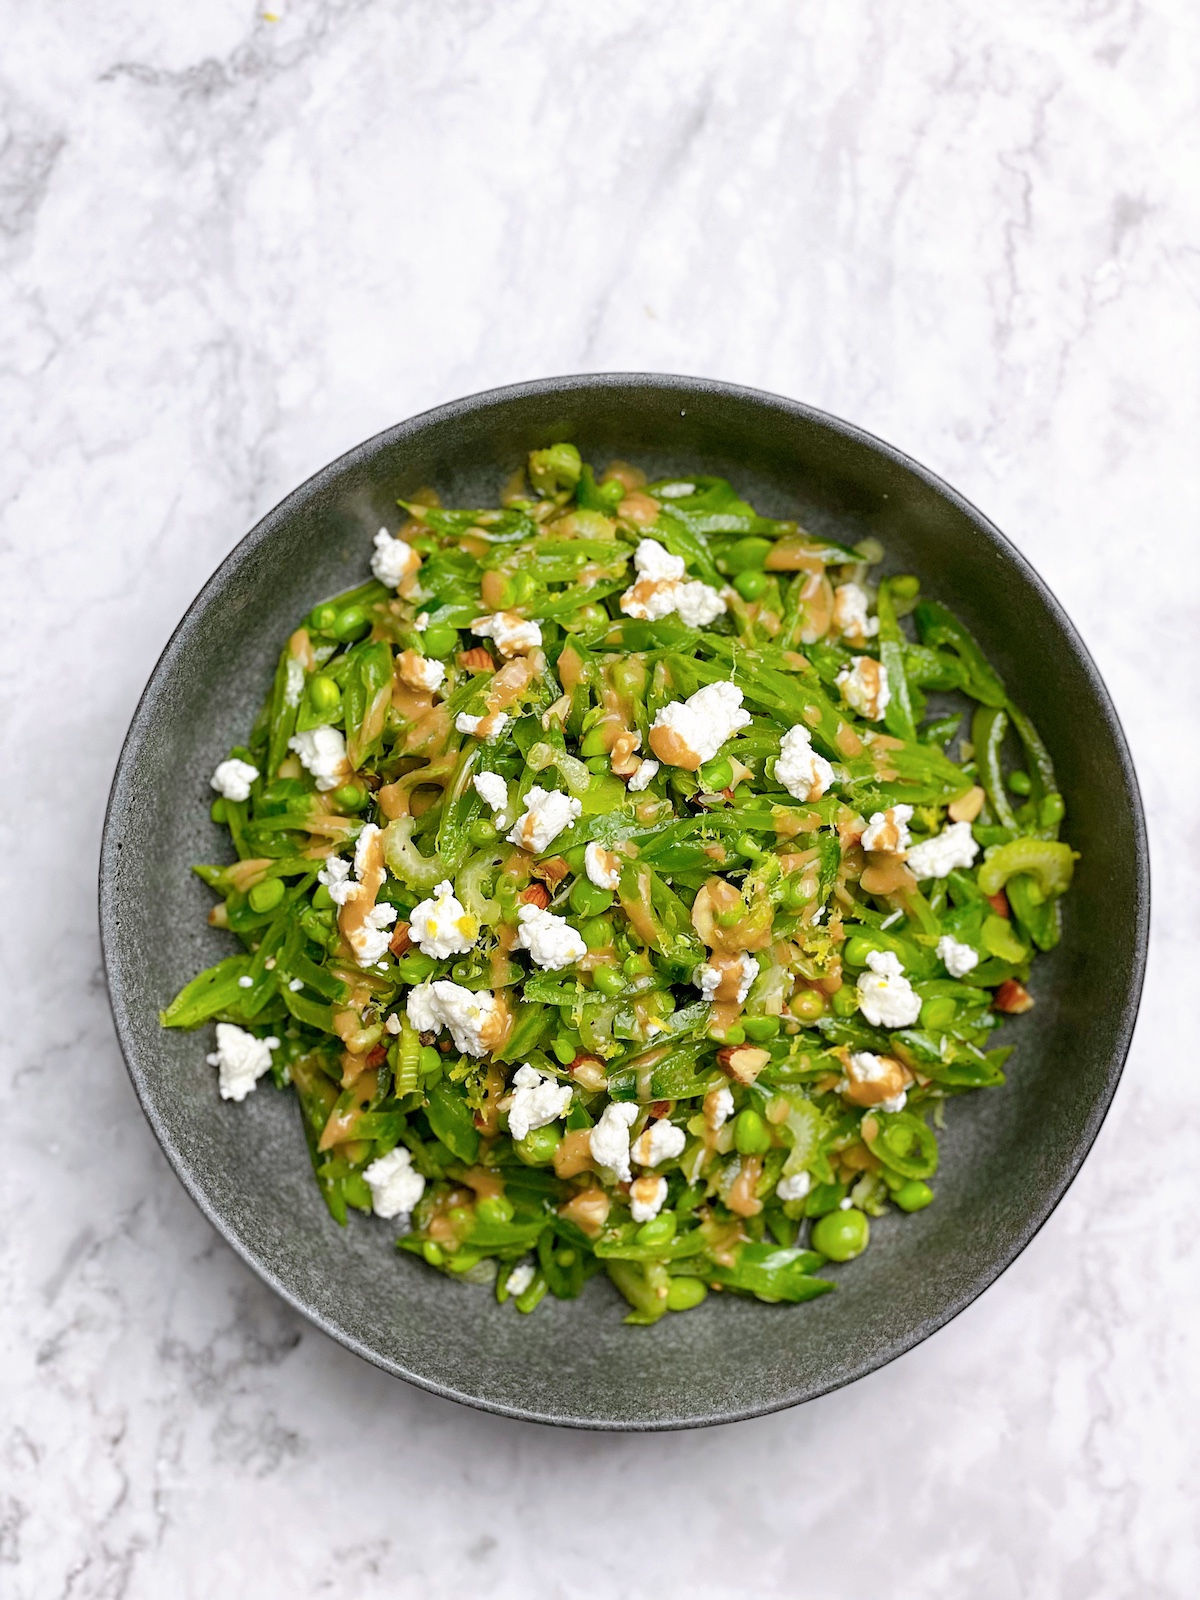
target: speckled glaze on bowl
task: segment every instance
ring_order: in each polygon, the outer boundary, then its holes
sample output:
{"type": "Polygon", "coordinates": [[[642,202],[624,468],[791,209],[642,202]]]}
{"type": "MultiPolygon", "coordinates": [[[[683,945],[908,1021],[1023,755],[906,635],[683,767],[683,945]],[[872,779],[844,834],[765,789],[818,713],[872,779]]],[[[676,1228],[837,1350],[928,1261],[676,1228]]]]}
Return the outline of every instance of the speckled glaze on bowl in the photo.
{"type": "Polygon", "coordinates": [[[102,849],[99,904],[107,975],[119,1040],[146,1116],[185,1187],[224,1238],[280,1295],[334,1338],[391,1373],[448,1397],[507,1415],[593,1429],[665,1429],[736,1420],[800,1403],[880,1367],[934,1332],[994,1282],[1046,1220],[1080,1167],[1110,1103],[1128,1050],[1142,982],[1148,923],[1148,859],[1141,803],[1126,743],[1103,683],[1067,617],[1034,571],[986,519],[931,473],[855,427],[787,399],[712,381],[639,374],[546,379],[462,399],[392,428],[334,462],[289,496],[245,537],[198,595],[163,653],[136,711],[114,780],[102,849]],[[570,438],[596,463],[620,455],[657,474],[723,473],[758,507],[851,543],[872,533],[888,548],[888,570],[910,570],[965,619],[1039,726],[1057,764],[1073,843],[1082,853],[1059,948],[1035,965],[1036,1009],[1008,1030],[1018,1046],[1007,1086],[950,1103],[935,1206],[910,1218],[893,1215],[874,1225],[872,1249],[837,1276],[840,1291],[801,1307],[774,1307],[714,1293],[700,1309],[644,1329],[623,1327],[616,1291],[597,1279],[575,1303],[546,1302],[529,1318],[497,1306],[489,1291],[455,1283],[393,1249],[391,1225],[354,1215],[344,1230],[330,1220],[312,1180],[295,1100],[264,1086],[242,1106],[220,1102],[205,1056],[212,1032],[164,1033],[157,1012],[191,975],[232,949],[232,939],[205,926],[211,895],[189,871],[192,862],[225,858],[226,840],[207,815],[209,773],[250,725],[268,685],[279,642],[317,600],[362,580],[376,528],[398,525],[396,498],[432,482],[448,504],[494,504],[501,482],[531,448],[570,438]]]}

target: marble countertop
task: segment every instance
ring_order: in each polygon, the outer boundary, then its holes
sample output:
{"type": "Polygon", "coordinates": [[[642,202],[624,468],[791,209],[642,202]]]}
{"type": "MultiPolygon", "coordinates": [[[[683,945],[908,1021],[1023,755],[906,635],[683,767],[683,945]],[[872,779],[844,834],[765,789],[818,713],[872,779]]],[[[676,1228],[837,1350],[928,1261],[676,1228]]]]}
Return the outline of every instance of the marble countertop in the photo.
{"type": "Polygon", "coordinates": [[[109,0],[81,10],[2,1],[0,188],[4,748],[3,955],[11,1012],[3,1043],[0,1283],[0,1590],[16,1600],[460,1595],[729,1600],[747,1593],[835,1600],[1157,1600],[1199,1592],[1200,1338],[1196,1056],[1188,1013],[1197,956],[1196,675],[1200,294],[1197,122],[1200,14],[1183,0],[802,3],[285,0],[270,21],[251,0],[109,0]],[[135,1104],[110,1027],[95,930],[94,870],[107,784],[139,690],[182,610],[226,550],[286,491],[359,439],[445,398],[533,375],[616,368],[711,374],[788,393],[858,422],[932,466],[992,516],[1048,579],[1088,641],[1126,721],[1151,815],[1157,877],[1153,959],[1138,1036],[1116,1104],[1076,1185],[1016,1266],[956,1322],[886,1370],[796,1412],[699,1434],[628,1438],[568,1434],[472,1413],[396,1384],[325,1339],[275,1300],[212,1233],[169,1170],[135,1104]]]}

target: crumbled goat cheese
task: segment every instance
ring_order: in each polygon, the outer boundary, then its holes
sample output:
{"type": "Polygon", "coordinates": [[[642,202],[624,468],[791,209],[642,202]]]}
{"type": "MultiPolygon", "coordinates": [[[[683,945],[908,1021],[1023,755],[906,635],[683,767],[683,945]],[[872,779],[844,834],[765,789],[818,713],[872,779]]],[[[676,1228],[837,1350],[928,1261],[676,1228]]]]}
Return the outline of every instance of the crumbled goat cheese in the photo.
{"type": "Polygon", "coordinates": [[[868,720],[877,721],[883,718],[892,695],[886,668],[879,662],[867,656],[854,656],[850,667],[842,669],[835,680],[848,705],[868,720]]]}
{"type": "Polygon", "coordinates": [[[523,1139],[529,1131],[542,1127],[566,1115],[571,1102],[573,1090],[570,1084],[563,1085],[548,1074],[544,1075],[527,1063],[519,1068],[513,1079],[513,1091],[508,1109],[510,1135],[515,1140],[523,1139]]]}
{"type": "Polygon", "coordinates": [[[455,1046],[460,1052],[476,1057],[485,1055],[500,1042],[505,1018],[504,1006],[490,991],[472,992],[448,980],[425,981],[409,991],[406,1004],[407,1019],[420,1032],[437,1032],[444,1026],[450,1030],[455,1046]]]}
{"type": "Polygon", "coordinates": [[[907,1099],[907,1089],[902,1089],[895,1095],[880,1102],[876,1109],[888,1113],[895,1113],[904,1109],[907,1099]]]}
{"type": "Polygon", "coordinates": [[[542,633],[537,623],[523,619],[516,612],[502,611],[475,619],[471,624],[471,631],[481,637],[491,637],[503,658],[508,659],[516,655],[526,653],[542,645],[542,633]]]}
{"type": "Polygon", "coordinates": [[[696,970],[693,976],[693,982],[701,991],[702,1000],[707,1003],[712,1003],[722,978],[722,973],[707,963],[703,963],[696,970]]]}
{"type": "Polygon", "coordinates": [[[675,609],[682,621],[690,627],[705,627],[726,612],[726,602],[719,593],[708,585],[698,580],[677,585],[674,591],[675,609]]]}
{"type": "Polygon", "coordinates": [[[306,676],[303,664],[293,656],[289,655],[285,665],[284,702],[290,709],[298,706],[303,694],[306,676]]]}
{"type": "Polygon", "coordinates": [[[428,612],[421,612],[416,618],[413,625],[416,631],[421,632],[425,631],[428,627],[430,622],[430,616],[428,612]]]}
{"type": "Polygon", "coordinates": [[[741,972],[735,1001],[740,1005],[744,1002],[759,972],[758,964],[754,957],[747,952],[742,952],[740,959],[741,972]]]}
{"type": "Polygon", "coordinates": [[[917,1020],[922,1003],[907,977],[897,956],[892,951],[872,952],[867,955],[868,971],[859,976],[857,988],[860,1010],[870,1024],[891,1029],[910,1026],[917,1020]]]}
{"type": "Polygon", "coordinates": [[[861,838],[862,848],[867,851],[904,855],[911,842],[907,825],[913,814],[913,807],[904,804],[891,807],[885,811],[873,813],[861,838]]]}
{"type": "Polygon", "coordinates": [[[242,802],[249,798],[251,784],[258,778],[259,772],[255,766],[237,758],[231,758],[219,763],[213,774],[209,785],[224,798],[234,802],[242,802]]]}
{"type": "Polygon", "coordinates": [[[397,588],[404,579],[417,571],[421,563],[419,554],[407,542],[393,537],[382,527],[374,537],[374,553],[371,559],[371,570],[376,579],[388,587],[397,588]]]}
{"type": "Polygon", "coordinates": [[[632,1146],[630,1151],[631,1159],[640,1165],[653,1167],[681,1155],[686,1143],[686,1135],[683,1129],[664,1118],[650,1122],[632,1146]]]}
{"type": "Polygon", "coordinates": [[[294,978],[288,981],[287,989],[291,992],[296,993],[303,989],[304,985],[302,980],[298,978],[294,978]]]}
{"type": "Polygon", "coordinates": [[[682,498],[692,495],[695,491],[695,484],[681,481],[663,485],[654,492],[660,498],[682,498]]]}
{"type": "Polygon", "coordinates": [[[660,1176],[646,1175],[632,1181],[629,1198],[632,1220],[638,1224],[650,1221],[659,1213],[667,1198],[668,1188],[667,1180],[660,1176]]]}
{"type": "Polygon", "coordinates": [[[710,1107],[706,1096],[705,1107],[713,1131],[719,1131],[734,1113],[734,1100],[732,1092],[728,1087],[722,1086],[717,1090],[710,1107]]]}
{"type": "Polygon", "coordinates": [[[777,1198],[784,1202],[803,1199],[809,1192],[811,1187],[811,1176],[806,1170],[781,1178],[776,1186],[775,1193],[777,1198]]]}
{"type": "Polygon", "coordinates": [[[656,621],[676,611],[688,626],[699,627],[706,626],[726,611],[726,603],[720,594],[699,580],[685,581],[685,563],[653,539],[642,539],[633,557],[639,579],[621,596],[620,607],[625,614],[641,620],[656,621]]]}
{"type": "Polygon", "coordinates": [[[521,946],[530,953],[535,965],[544,970],[561,970],[581,959],[588,951],[582,936],[563,918],[537,906],[525,904],[520,906],[518,913],[518,940],[521,946]]]}
{"type": "Polygon", "coordinates": [[[244,989],[248,989],[253,987],[253,979],[248,975],[242,975],[237,980],[238,986],[244,989]]]}
{"type": "Polygon", "coordinates": [[[970,946],[953,938],[949,935],[944,935],[937,941],[936,954],[945,966],[951,977],[960,978],[966,975],[978,965],[980,958],[977,952],[970,946]]]}
{"type": "Polygon", "coordinates": [[[367,867],[370,857],[373,853],[375,843],[382,831],[376,823],[365,823],[361,829],[356,840],[353,863],[355,875],[361,879],[367,867]]]}
{"type": "Polygon", "coordinates": [[[628,1102],[612,1102],[604,1110],[600,1119],[591,1129],[589,1135],[589,1147],[592,1158],[600,1166],[609,1170],[620,1180],[629,1181],[631,1177],[629,1154],[629,1128],[638,1115],[638,1105],[628,1102]]]}
{"type": "Polygon", "coordinates": [[[865,590],[854,582],[838,585],[834,592],[834,605],[833,620],[838,632],[852,643],[862,644],[868,638],[877,634],[879,630],[879,620],[868,616],[869,598],[865,590]]]}
{"type": "Polygon", "coordinates": [[[359,966],[364,968],[381,963],[388,952],[391,939],[390,929],[397,916],[397,907],[387,904],[373,906],[366,915],[363,924],[350,930],[347,939],[359,966]]]}
{"type": "Polygon", "coordinates": [[[387,1017],[384,1025],[386,1030],[389,1035],[396,1036],[400,1034],[402,1030],[402,1024],[400,1016],[394,1012],[387,1017]]]}
{"type": "Polygon", "coordinates": [[[351,876],[351,864],[338,856],[325,857],[325,864],[318,873],[318,882],[326,888],[334,904],[340,907],[354,892],[356,885],[351,876]]]}
{"type": "Polygon", "coordinates": [[[480,725],[486,721],[488,725],[487,741],[494,744],[510,720],[504,713],[493,713],[486,716],[459,712],[455,719],[455,729],[461,733],[479,737],[480,725]]]}
{"type": "Polygon", "coordinates": [[[327,792],[341,786],[352,774],[347,757],[344,737],[341,731],[329,725],[322,725],[293,736],[288,742],[288,748],[296,753],[303,767],[314,777],[318,791],[327,792]]]}
{"type": "Polygon", "coordinates": [[[472,781],[477,794],[494,813],[502,812],[508,804],[508,786],[506,780],[496,772],[484,772],[475,775],[472,781]]]}
{"type": "Polygon", "coordinates": [[[445,665],[438,660],[422,656],[417,651],[410,649],[400,653],[396,663],[400,678],[411,689],[433,693],[443,685],[446,673],[445,665]]]}
{"type": "Polygon", "coordinates": [[[615,853],[592,841],[586,847],[584,860],[586,876],[593,885],[604,890],[615,891],[619,886],[621,858],[615,853]]]}
{"type": "Polygon", "coordinates": [[[514,1265],[505,1282],[505,1288],[508,1295],[515,1298],[520,1297],[531,1284],[535,1276],[535,1264],[530,1260],[526,1260],[514,1265]]]}
{"type": "Polygon", "coordinates": [[[800,801],[816,800],[825,794],[834,783],[834,773],[831,764],[812,749],[810,730],[799,724],[793,726],[783,737],[778,758],[775,765],[775,777],[788,793],[800,801]]]}
{"type": "Polygon", "coordinates": [[[479,924],[455,896],[452,883],[448,879],[437,885],[433,897],[422,901],[415,907],[410,917],[409,936],[424,954],[439,960],[467,952],[474,946],[479,933],[479,924]]]}
{"type": "Polygon", "coordinates": [[[953,870],[969,868],[975,860],[979,847],[973,836],[970,822],[963,821],[948,825],[942,833],[919,843],[908,850],[907,865],[917,879],[944,878],[953,870]]]}
{"type": "Polygon", "coordinates": [[[645,790],[660,768],[660,763],[652,759],[642,759],[633,774],[629,779],[627,787],[631,792],[640,792],[645,790]]]}
{"type": "Polygon", "coordinates": [[[279,1047],[280,1040],[273,1036],[261,1039],[234,1024],[218,1023],[216,1027],[216,1051],[207,1055],[207,1063],[219,1068],[219,1090],[221,1098],[241,1102],[256,1087],[257,1081],[271,1067],[271,1052],[279,1047]]]}
{"type": "Polygon", "coordinates": [[[582,805],[580,800],[559,791],[546,791],[536,785],[527,790],[525,798],[526,811],[517,821],[507,837],[510,842],[534,854],[542,854],[562,831],[571,826],[581,813],[582,805]]]}
{"type": "Polygon", "coordinates": [[[686,567],[683,559],[668,552],[660,542],[645,537],[639,543],[634,554],[634,565],[640,577],[655,582],[680,580],[684,578],[686,567]]]}
{"type": "Polygon", "coordinates": [[[391,1219],[409,1214],[421,1199],[427,1182],[421,1174],[413,1169],[411,1153],[407,1148],[400,1146],[373,1161],[362,1174],[371,1192],[373,1213],[383,1218],[391,1219]]]}
{"type": "Polygon", "coordinates": [[[692,769],[714,758],[724,743],[751,721],[750,714],[742,709],[743,693],[732,682],[719,681],[703,687],[683,702],[673,701],[658,711],[651,729],[651,744],[658,756],[677,766],[688,765],[692,769]],[[668,738],[655,742],[656,730],[664,730],[668,738]],[[678,753],[678,759],[671,760],[671,755],[678,753]]]}

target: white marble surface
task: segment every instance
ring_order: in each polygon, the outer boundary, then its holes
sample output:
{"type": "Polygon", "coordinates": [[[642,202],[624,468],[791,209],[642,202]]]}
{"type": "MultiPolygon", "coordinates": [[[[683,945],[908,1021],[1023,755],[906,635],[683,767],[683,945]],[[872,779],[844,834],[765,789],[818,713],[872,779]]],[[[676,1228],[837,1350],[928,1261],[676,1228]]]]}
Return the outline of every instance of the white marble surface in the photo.
{"type": "Polygon", "coordinates": [[[1195,987],[1197,876],[1197,624],[1200,19],[1187,0],[888,0],[616,1],[289,0],[273,23],[249,0],[105,0],[57,7],[2,0],[0,189],[5,847],[0,1303],[0,1593],[22,1600],[349,1596],[810,1596],[820,1600],[1124,1600],[1199,1592],[1200,1355],[1195,987]],[[281,494],[358,439],[444,398],[532,375],[623,367],[708,373],[784,391],[856,420],[931,464],[991,514],[1045,574],[1084,633],[1127,721],[1153,824],[1157,870],[1154,963],[1124,1087],[1085,1170],[1051,1223],[1004,1279],[952,1326],[887,1370],[798,1412],[702,1434],[646,1438],[569,1435],[474,1414],[393,1384],[281,1308],[207,1228],[160,1157],[118,1061],[99,972],[92,883],[106,786],[136,696],[177,617],[219,558],[281,494]]]}

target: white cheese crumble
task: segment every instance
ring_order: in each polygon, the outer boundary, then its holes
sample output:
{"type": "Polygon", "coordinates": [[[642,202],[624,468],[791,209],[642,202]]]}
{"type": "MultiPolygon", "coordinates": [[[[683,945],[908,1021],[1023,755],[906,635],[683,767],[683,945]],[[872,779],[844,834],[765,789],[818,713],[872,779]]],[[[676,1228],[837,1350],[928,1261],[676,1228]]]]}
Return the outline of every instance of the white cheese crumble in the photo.
{"type": "Polygon", "coordinates": [[[455,729],[461,733],[478,737],[481,724],[487,721],[489,725],[487,739],[489,743],[495,743],[510,719],[503,713],[493,713],[486,715],[474,715],[461,711],[455,718],[455,729]]]}
{"type": "MultiPolygon", "coordinates": [[[[651,731],[651,744],[655,729],[667,729],[679,740],[687,756],[702,764],[713,759],[725,742],[751,721],[750,714],[742,709],[743,693],[731,681],[718,681],[701,688],[683,702],[671,702],[657,713],[651,731]]],[[[663,754],[656,745],[656,753],[663,754]]]]}
{"type": "Polygon", "coordinates": [[[867,955],[868,971],[859,976],[857,988],[860,1010],[870,1024],[891,1029],[911,1026],[919,1016],[921,1002],[904,973],[898,957],[892,951],[872,952],[867,955]]]}
{"type": "Polygon", "coordinates": [[[638,766],[630,778],[627,786],[629,791],[636,792],[644,791],[659,770],[661,764],[656,760],[646,758],[640,761],[638,766]]]}
{"type": "Polygon", "coordinates": [[[685,625],[698,628],[707,626],[726,611],[726,602],[718,592],[701,581],[696,580],[677,585],[674,591],[675,610],[685,625]]]}
{"type": "Polygon", "coordinates": [[[681,1155],[686,1143],[686,1135],[683,1129],[664,1118],[650,1122],[632,1146],[630,1151],[631,1159],[640,1165],[653,1167],[681,1155]]]}
{"type": "Polygon", "coordinates": [[[522,904],[518,912],[518,940],[521,946],[529,952],[535,965],[544,970],[561,970],[581,959],[587,952],[587,946],[580,934],[563,918],[535,905],[522,904]]]}
{"type": "Polygon", "coordinates": [[[713,1003],[723,975],[719,971],[707,963],[702,963],[693,974],[693,984],[700,989],[702,1000],[707,1003],[713,1003]]]}
{"type": "Polygon", "coordinates": [[[491,637],[502,657],[509,659],[516,655],[527,653],[543,644],[541,630],[536,622],[523,619],[516,612],[502,611],[475,619],[471,624],[471,631],[481,637],[491,637]]]}
{"type": "Polygon", "coordinates": [[[207,1063],[219,1068],[219,1090],[221,1098],[241,1102],[256,1087],[257,1081],[270,1068],[272,1051],[279,1047],[280,1040],[273,1036],[261,1039],[234,1024],[218,1023],[216,1027],[216,1051],[207,1055],[207,1063]]]}
{"type": "Polygon", "coordinates": [[[249,798],[251,784],[259,777],[259,771],[254,765],[237,758],[229,758],[218,765],[210,780],[210,786],[224,798],[234,802],[242,802],[249,798]]]}
{"type": "Polygon", "coordinates": [[[695,485],[690,482],[679,481],[664,485],[654,491],[655,495],[660,498],[682,498],[692,495],[695,491],[695,485]]]}
{"type": "Polygon", "coordinates": [[[942,833],[919,843],[908,850],[907,865],[918,880],[947,877],[952,870],[969,868],[975,860],[979,847],[973,836],[970,822],[963,821],[948,825],[942,833]]]}
{"type": "Polygon", "coordinates": [[[510,842],[534,854],[542,854],[562,831],[572,825],[582,812],[581,801],[560,791],[546,791],[534,785],[527,792],[525,799],[526,810],[517,821],[507,837],[510,842]]]}
{"type": "Polygon", "coordinates": [[[629,1198],[632,1220],[639,1224],[652,1220],[662,1209],[668,1194],[667,1180],[661,1176],[645,1175],[635,1179],[631,1185],[629,1198]]]}
{"type": "MultiPolygon", "coordinates": [[[[705,962],[694,971],[692,981],[701,991],[702,1000],[709,1003],[714,1001],[724,975],[720,970],[705,962]]],[[[740,1005],[744,1002],[759,972],[757,961],[749,952],[742,952],[739,957],[736,1003],[740,1005]]]]}
{"type": "Polygon", "coordinates": [[[371,570],[376,579],[388,587],[397,588],[404,579],[417,571],[421,564],[419,553],[403,540],[391,537],[386,528],[380,528],[374,539],[374,553],[371,559],[371,570]]]}
{"type": "Polygon", "coordinates": [[[347,938],[359,966],[364,968],[381,963],[388,952],[391,940],[390,928],[397,918],[397,907],[387,904],[374,905],[367,914],[362,925],[353,929],[348,933],[347,938]]]}
{"type": "Polygon", "coordinates": [[[248,975],[242,975],[237,980],[238,986],[244,989],[248,989],[253,987],[253,979],[248,975]]]}
{"type": "Polygon", "coordinates": [[[445,666],[441,661],[425,657],[414,650],[409,649],[400,653],[396,663],[400,678],[410,688],[431,693],[437,691],[443,684],[446,674],[445,666]]]}
{"type": "Polygon", "coordinates": [[[726,611],[726,602],[718,592],[699,580],[685,581],[685,562],[670,553],[657,541],[649,538],[640,541],[633,558],[639,579],[621,596],[620,607],[625,614],[640,620],[656,621],[676,611],[688,626],[705,627],[726,611]]]}
{"type": "Polygon", "coordinates": [[[443,979],[423,982],[409,991],[406,1005],[408,1020],[420,1032],[438,1032],[443,1026],[450,1030],[456,1049],[475,1057],[483,1056],[499,1042],[504,1016],[503,1004],[489,991],[472,992],[448,980],[443,979]]]}
{"type": "Polygon", "coordinates": [[[839,633],[853,643],[862,644],[868,638],[877,634],[879,630],[879,619],[868,617],[869,597],[860,585],[853,583],[838,585],[834,592],[833,622],[839,633]]]}
{"type": "Polygon", "coordinates": [[[654,582],[682,580],[685,574],[686,567],[683,559],[668,552],[660,542],[645,537],[639,542],[634,555],[634,565],[640,577],[654,582]]]}
{"type": "Polygon", "coordinates": [[[373,1212],[382,1218],[391,1219],[409,1215],[424,1193],[426,1179],[413,1168],[411,1153],[406,1147],[399,1146],[388,1153],[376,1159],[362,1173],[371,1193],[373,1212]]]}
{"type": "Polygon", "coordinates": [[[612,1102],[604,1110],[599,1121],[591,1129],[589,1135],[589,1147],[592,1158],[600,1166],[609,1170],[618,1180],[629,1181],[631,1177],[629,1154],[629,1128],[638,1115],[638,1105],[628,1102],[612,1102]]]}
{"type": "Polygon", "coordinates": [[[811,1189],[811,1176],[806,1170],[780,1178],[775,1190],[776,1197],[784,1202],[803,1199],[811,1189]]]}
{"type": "Polygon", "coordinates": [[[448,879],[437,885],[433,897],[420,902],[410,915],[409,938],[427,955],[439,960],[468,952],[473,946],[479,934],[479,923],[455,896],[452,883],[448,879]]]}
{"type": "Polygon", "coordinates": [[[595,842],[591,842],[586,846],[584,861],[586,876],[593,885],[603,890],[614,891],[618,888],[620,877],[620,856],[595,842]]]}
{"type": "Polygon", "coordinates": [[[306,674],[303,665],[296,657],[289,655],[285,665],[284,702],[290,708],[298,707],[304,691],[306,674]]]}
{"type": "Polygon", "coordinates": [[[357,885],[351,877],[351,864],[338,856],[330,856],[325,858],[324,866],[318,871],[318,882],[326,888],[335,905],[341,907],[353,893],[357,885]]]}
{"type": "Polygon", "coordinates": [[[962,978],[979,964],[980,956],[971,946],[957,940],[950,935],[944,935],[937,941],[936,954],[945,966],[951,977],[962,978]]]}
{"type": "Polygon", "coordinates": [[[494,813],[502,812],[508,804],[508,786],[506,780],[496,772],[483,772],[474,776],[472,782],[477,794],[494,813]]]}
{"type": "Polygon", "coordinates": [[[570,1105],[573,1091],[570,1084],[563,1085],[548,1074],[544,1075],[526,1062],[515,1074],[508,1108],[509,1130],[513,1140],[523,1139],[529,1131],[542,1127],[566,1115],[570,1105]]]}
{"type": "Polygon", "coordinates": [[[872,814],[861,838],[862,848],[867,851],[892,854],[903,856],[912,842],[907,825],[913,814],[913,809],[910,805],[900,804],[872,814]]]}
{"type": "Polygon", "coordinates": [[[288,748],[297,754],[302,766],[315,778],[318,791],[327,792],[341,786],[351,775],[351,769],[347,758],[345,740],[341,731],[329,725],[322,725],[295,735],[288,741],[288,748]]]}
{"type": "Polygon", "coordinates": [[[850,667],[842,669],[835,680],[849,706],[868,720],[877,721],[883,718],[892,695],[886,668],[879,662],[868,656],[854,656],[850,667]]]}
{"type": "Polygon", "coordinates": [[[780,754],[775,765],[775,777],[788,793],[800,801],[819,800],[834,784],[834,772],[830,763],[812,749],[810,730],[801,724],[796,724],[781,739],[780,754]]]}
{"type": "Polygon", "coordinates": [[[505,1289],[509,1296],[516,1298],[522,1295],[529,1287],[533,1281],[536,1271],[534,1263],[529,1259],[516,1264],[512,1269],[505,1282],[505,1289]]]}
{"type": "Polygon", "coordinates": [[[732,1092],[727,1086],[722,1086],[713,1094],[710,1108],[708,1096],[705,1101],[705,1110],[713,1131],[719,1131],[733,1114],[735,1104],[732,1092]]]}

